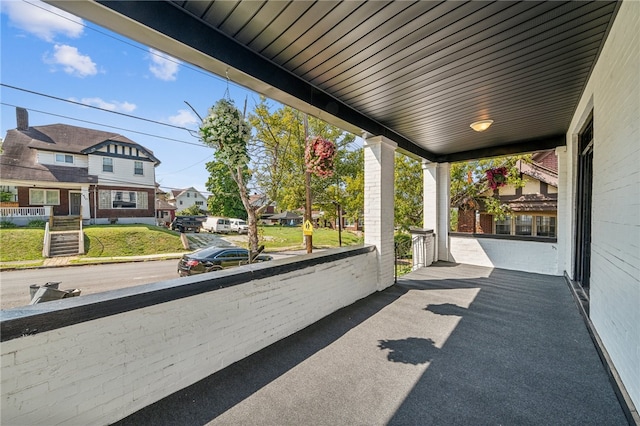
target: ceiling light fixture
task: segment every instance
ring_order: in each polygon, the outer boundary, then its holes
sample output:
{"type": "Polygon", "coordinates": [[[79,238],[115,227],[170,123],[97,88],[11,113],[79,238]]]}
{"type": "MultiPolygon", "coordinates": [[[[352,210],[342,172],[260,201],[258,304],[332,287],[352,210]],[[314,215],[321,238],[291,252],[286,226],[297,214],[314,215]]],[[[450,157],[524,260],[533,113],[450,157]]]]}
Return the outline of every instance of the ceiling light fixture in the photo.
{"type": "Polygon", "coordinates": [[[478,132],[481,132],[486,130],[492,125],[493,121],[494,120],[482,120],[472,123],[470,126],[472,129],[478,132]]]}

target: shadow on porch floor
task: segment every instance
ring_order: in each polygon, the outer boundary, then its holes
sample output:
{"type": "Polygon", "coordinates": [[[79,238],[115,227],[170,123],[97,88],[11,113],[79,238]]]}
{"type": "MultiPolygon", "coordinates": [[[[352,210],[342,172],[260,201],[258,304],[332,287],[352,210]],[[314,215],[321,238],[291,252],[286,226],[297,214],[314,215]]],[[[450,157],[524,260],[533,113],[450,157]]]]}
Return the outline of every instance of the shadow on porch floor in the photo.
{"type": "Polygon", "coordinates": [[[118,425],[177,425],[232,424],[259,425],[436,424],[516,424],[627,425],[626,420],[585,326],[563,278],[464,265],[440,263],[405,276],[393,287],[372,295],[241,361],[120,421],[118,425]]]}

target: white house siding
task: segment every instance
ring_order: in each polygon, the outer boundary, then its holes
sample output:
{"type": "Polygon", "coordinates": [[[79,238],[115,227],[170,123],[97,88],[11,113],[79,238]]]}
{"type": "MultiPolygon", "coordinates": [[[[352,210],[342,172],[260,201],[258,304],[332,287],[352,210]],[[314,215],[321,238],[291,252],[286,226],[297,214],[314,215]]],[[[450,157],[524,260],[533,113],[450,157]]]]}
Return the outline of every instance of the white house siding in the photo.
{"type": "Polygon", "coordinates": [[[140,187],[154,187],[155,183],[155,172],[154,163],[147,161],[143,159],[137,160],[125,158],[111,157],[113,162],[113,172],[103,172],[103,160],[104,156],[96,155],[89,155],[88,170],[89,175],[98,175],[99,185],[110,185],[140,187]],[[143,175],[134,175],[134,161],[142,161],[143,165],[143,175]]]}
{"type": "Polygon", "coordinates": [[[56,152],[37,150],[37,163],[45,165],[61,165],[71,167],[77,167],[84,168],[88,167],[88,159],[86,155],[82,155],[66,153],[56,153],[56,152]],[[73,155],[74,159],[73,164],[69,163],[60,163],[55,161],[55,154],[62,154],[73,155]]]}
{"type": "Polygon", "coordinates": [[[594,130],[593,193],[590,298],[590,318],[636,408],[640,405],[640,99],[640,1],[623,1],[614,24],[578,106],[567,136],[568,150],[567,154],[568,170],[565,185],[561,190],[572,193],[567,198],[569,209],[562,213],[574,226],[564,228],[567,247],[565,269],[571,276],[573,263],[572,251],[575,222],[575,190],[577,137],[589,113],[593,110],[594,130]]]}
{"type": "Polygon", "coordinates": [[[203,204],[199,206],[202,210],[207,210],[207,199],[203,196],[196,190],[188,190],[176,198],[176,207],[178,211],[186,209],[196,204],[196,201],[202,202],[203,204]],[[188,192],[189,196],[186,196],[188,192]]]}

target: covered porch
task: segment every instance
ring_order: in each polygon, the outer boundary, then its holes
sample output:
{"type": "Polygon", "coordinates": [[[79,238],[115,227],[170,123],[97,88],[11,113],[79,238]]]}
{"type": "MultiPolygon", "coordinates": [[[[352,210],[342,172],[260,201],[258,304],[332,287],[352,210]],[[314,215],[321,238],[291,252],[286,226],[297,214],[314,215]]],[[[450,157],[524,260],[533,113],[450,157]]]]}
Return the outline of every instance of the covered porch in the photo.
{"type": "Polygon", "coordinates": [[[627,420],[567,284],[563,278],[529,273],[442,262],[420,269],[400,279],[395,286],[373,294],[274,344],[120,421],[116,425],[227,424],[298,425],[397,424],[521,424],[627,425],[627,420]]]}

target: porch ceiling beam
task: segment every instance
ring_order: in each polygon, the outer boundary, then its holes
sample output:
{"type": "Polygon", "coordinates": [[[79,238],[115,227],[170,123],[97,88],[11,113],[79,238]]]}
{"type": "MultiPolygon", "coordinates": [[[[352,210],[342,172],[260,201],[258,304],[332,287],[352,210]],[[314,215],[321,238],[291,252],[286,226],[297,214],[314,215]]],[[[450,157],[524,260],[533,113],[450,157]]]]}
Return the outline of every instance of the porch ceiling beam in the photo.
{"type": "Polygon", "coordinates": [[[535,139],[519,141],[505,145],[467,151],[445,155],[437,156],[435,162],[445,163],[456,162],[492,157],[521,154],[530,152],[547,150],[566,145],[566,136],[562,134],[547,137],[535,139]]]}

